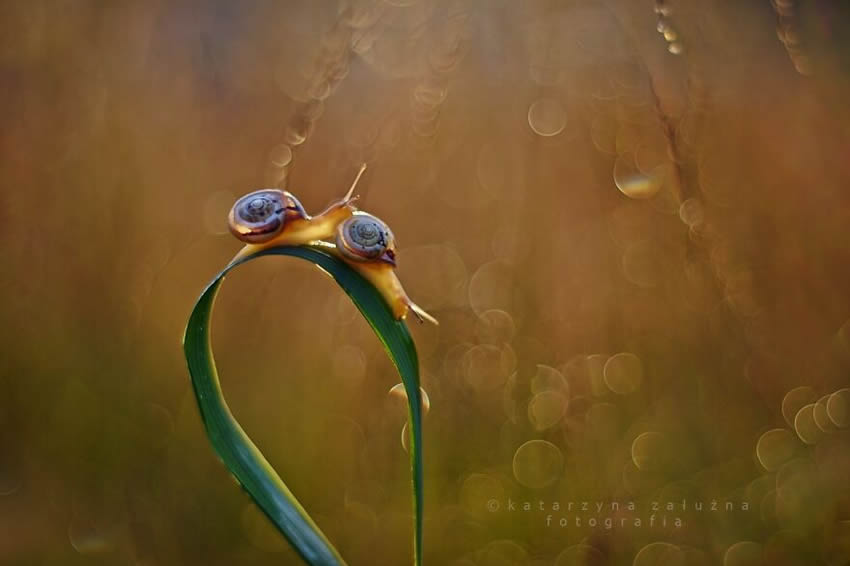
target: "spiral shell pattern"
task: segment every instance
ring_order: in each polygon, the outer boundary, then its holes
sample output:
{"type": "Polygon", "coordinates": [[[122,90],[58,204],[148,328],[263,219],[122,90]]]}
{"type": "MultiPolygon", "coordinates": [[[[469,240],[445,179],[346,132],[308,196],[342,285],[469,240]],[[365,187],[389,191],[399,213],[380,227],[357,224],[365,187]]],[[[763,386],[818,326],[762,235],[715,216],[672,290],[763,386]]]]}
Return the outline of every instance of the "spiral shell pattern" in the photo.
{"type": "Polygon", "coordinates": [[[376,217],[365,213],[356,213],[338,227],[336,242],[338,247],[347,257],[358,260],[368,260],[380,258],[385,252],[394,248],[394,237],[388,226],[382,221],[376,217]]]}
{"type": "Polygon", "coordinates": [[[229,216],[229,226],[232,233],[240,240],[251,243],[255,243],[267,241],[279,233],[283,229],[286,215],[286,205],[284,192],[276,189],[264,189],[247,194],[240,198],[231,209],[229,216]]]}

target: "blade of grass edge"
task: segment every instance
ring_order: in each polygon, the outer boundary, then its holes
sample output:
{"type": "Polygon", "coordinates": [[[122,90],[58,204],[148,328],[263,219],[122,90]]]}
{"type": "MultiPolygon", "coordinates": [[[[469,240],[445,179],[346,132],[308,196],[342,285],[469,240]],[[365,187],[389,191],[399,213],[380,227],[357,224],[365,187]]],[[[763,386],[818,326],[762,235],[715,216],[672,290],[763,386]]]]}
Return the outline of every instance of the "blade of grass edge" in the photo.
{"type": "Polygon", "coordinates": [[[287,255],[311,261],[331,276],[350,297],[378,336],[400,375],[407,393],[414,516],[414,566],[422,566],[423,473],[421,417],[418,359],[413,341],[405,324],[395,319],[377,289],[342,261],[320,250],[305,246],[271,248],[243,258],[229,265],[217,275],[200,296],[190,316],[184,337],[184,351],[203,422],[212,445],[226,466],[252,498],[308,564],[325,566],[345,564],[343,559],[296,499],[232,415],[223,397],[211,348],[209,327],[215,298],[225,275],[240,264],[265,255],[287,255]]]}

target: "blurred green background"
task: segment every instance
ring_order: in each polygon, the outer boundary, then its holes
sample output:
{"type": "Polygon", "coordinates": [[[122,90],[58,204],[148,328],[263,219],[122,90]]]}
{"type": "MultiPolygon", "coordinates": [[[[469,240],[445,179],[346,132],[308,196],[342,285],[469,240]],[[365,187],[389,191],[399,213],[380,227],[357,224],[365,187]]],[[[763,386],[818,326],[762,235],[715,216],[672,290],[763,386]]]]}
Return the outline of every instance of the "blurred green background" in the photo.
{"type": "MultiPolygon", "coordinates": [[[[7,0],[0,3],[0,303],[0,564],[166,565],[297,564],[297,557],[229,477],[204,435],[181,350],[182,328],[201,289],[241,246],[227,231],[226,214],[237,196],[264,186],[287,187],[313,214],[344,193],[362,161],[370,165],[360,185],[361,207],[389,222],[399,242],[399,274],[411,298],[441,319],[439,328],[412,323],[431,409],[425,420],[425,563],[454,566],[847,564],[850,560],[850,292],[850,132],[846,4],[813,0],[758,2],[617,0],[529,1],[383,0],[206,2],[7,0]]],[[[223,386],[234,413],[350,564],[409,564],[412,521],[408,461],[401,441],[405,402],[389,391],[398,378],[369,327],[335,285],[304,262],[270,256],[229,275],[217,304],[212,338],[223,386]]]]}

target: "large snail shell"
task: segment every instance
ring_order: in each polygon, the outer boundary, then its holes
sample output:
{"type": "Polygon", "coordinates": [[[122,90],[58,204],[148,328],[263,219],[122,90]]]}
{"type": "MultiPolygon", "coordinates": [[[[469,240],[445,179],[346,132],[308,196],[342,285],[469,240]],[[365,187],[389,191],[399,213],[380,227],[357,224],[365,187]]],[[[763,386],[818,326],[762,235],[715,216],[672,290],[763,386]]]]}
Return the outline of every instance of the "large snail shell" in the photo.
{"type": "Polygon", "coordinates": [[[285,224],[290,197],[283,191],[275,189],[263,189],[245,195],[236,201],[229,214],[228,221],[231,232],[240,240],[251,243],[258,243],[268,241],[281,232],[285,224]]]}
{"type": "Polygon", "coordinates": [[[386,223],[372,215],[358,211],[338,226],[336,240],[337,247],[345,256],[351,259],[363,261],[385,259],[390,261],[394,260],[394,251],[395,247],[393,235],[386,223]]]}

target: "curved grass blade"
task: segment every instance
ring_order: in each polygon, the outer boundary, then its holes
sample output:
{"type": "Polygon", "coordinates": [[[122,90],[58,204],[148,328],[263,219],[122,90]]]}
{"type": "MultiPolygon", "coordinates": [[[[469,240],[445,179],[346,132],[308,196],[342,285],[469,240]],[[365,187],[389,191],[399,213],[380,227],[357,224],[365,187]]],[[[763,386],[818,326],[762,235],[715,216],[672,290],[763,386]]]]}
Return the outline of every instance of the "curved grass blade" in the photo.
{"type": "Polygon", "coordinates": [[[216,295],[226,274],[238,265],[264,255],[286,255],[302,258],[315,264],[332,276],[349,296],[372,327],[399,372],[407,394],[414,512],[414,566],[420,566],[422,561],[423,477],[421,411],[418,359],[413,341],[405,324],[395,319],[379,292],[366,280],[344,262],[318,248],[308,246],[292,247],[285,246],[266,249],[233,262],[218,274],[202,293],[191,314],[184,335],[184,351],[203,422],[213,447],[229,470],[262,510],[289,541],[304,560],[312,566],[336,566],[345,564],[344,560],[313,521],[233,416],[223,397],[210,344],[210,321],[216,295]]]}

